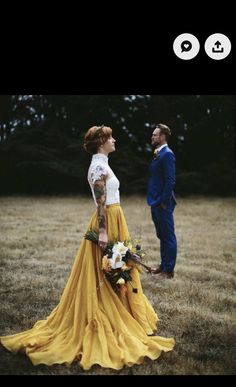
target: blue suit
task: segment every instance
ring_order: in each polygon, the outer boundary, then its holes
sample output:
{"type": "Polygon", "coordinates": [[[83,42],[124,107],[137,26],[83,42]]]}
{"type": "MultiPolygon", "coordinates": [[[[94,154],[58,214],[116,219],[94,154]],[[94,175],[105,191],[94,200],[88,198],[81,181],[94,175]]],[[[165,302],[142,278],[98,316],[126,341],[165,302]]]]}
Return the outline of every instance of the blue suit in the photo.
{"type": "Polygon", "coordinates": [[[149,172],[147,196],[147,202],[151,209],[152,218],[155,225],[157,237],[160,239],[161,268],[163,272],[169,273],[173,272],[175,266],[177,253],[177,245],[174,227],[174,221],[173,214],[176,203],[175,195],[173,190],[175,185],[175,156],[169,147],[167,146],[161,149],[156,159],[154,158],[150,164],[149,168],[149,172]],[[160,208],[160,204],[167,205],[166,209],[160,208]]]}

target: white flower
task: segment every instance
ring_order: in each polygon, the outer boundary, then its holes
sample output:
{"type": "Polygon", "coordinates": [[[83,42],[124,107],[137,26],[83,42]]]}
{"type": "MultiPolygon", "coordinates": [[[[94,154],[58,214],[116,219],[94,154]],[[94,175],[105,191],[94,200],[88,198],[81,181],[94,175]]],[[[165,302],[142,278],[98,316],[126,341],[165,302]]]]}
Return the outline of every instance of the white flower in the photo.
{"type": "Polygon", "coordinates": [[[124,242],[119,242],[115,244],[114,245],[112,249],[113,254],[114,253],[118,253],[119,254],[123,257],[125,256],[127,251],[128,251],[128,246],[127,248],[124,244],[124,242]]]}
{"type": "Polygon", "coordinates": [[[114,252],[111,259],[110,260],[112,269],[114,269],[121,268],[125,262],[123,261],[122,260],[122,255],[118,252],[114,252]]]}

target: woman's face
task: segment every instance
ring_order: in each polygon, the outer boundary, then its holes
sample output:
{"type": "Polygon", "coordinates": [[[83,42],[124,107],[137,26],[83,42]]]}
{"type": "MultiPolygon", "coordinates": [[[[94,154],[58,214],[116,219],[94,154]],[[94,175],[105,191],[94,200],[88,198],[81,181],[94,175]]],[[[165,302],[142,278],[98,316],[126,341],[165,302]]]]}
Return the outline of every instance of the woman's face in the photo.
{"type": "Polygon", "coordinates": [[[112,136],[111,134],[110,136],[104,144],[102,144],[101,148],[102,148],[104,152],[108,154],[114,151],[115,151],[115,143],[116,141],[112,136]]]}

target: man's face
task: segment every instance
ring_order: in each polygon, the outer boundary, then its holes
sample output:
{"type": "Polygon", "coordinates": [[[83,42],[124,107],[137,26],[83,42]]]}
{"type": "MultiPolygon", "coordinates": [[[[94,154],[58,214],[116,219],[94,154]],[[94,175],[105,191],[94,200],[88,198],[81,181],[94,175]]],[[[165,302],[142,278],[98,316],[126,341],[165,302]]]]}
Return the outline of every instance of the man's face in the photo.
{"type": "Polygon", "coordinates": [[[160,130],[159,128],[156,128],[153,132],[152,134],[151,141],[152,146],[156,147],[161,145],[163,139],[163,135],[161,135],[160,130]]]}

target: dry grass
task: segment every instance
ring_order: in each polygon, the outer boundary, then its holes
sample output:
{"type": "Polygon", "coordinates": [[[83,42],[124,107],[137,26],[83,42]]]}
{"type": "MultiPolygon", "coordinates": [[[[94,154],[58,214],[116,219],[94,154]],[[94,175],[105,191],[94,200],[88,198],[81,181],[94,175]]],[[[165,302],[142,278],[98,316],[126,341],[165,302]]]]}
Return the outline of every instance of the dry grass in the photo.
{"type": "MultiPolygon", "coordinates": [[[[174,351],[163,355],[156,361],[146,360],[144,364],[116,371],[93,366],[90,371],[83,371],[76,363],[69,368],[63,365],[33,367],[25,355],[13,355],[0,346],[0,374],[16,374],[49,375],[72,374],[107,375],[118,374],[187,375],[236,374],[235,277],[236,233],[236,219],[235,215],[236,199],[204,198],[179,199],[175,212],[176,231],[178,242],[178,255],[175,279],[160,282],[146,273],[142,275],[144,291],[158,313],[160,320],[158,335],[173,336],[176,340],[174,351]]],[[[81,239],[86,229],[94,208],[91,199],[76,197],[64,198],[56,197],[35,198],[27,197],[1,197],[0,202],[0,244],[0,289],[1,297],[0,316],[0,334],[3,335],[28,329],[39,319],[46,317],[56,305],[66,282],[81,239]]],[[[159,241],[156,239],[149,209],[145,203],[145,198],[123,198],[122,204],[132,236],[142,235],[142,244],[147,253],[146,263],[156,265],[159,261],[159,241]]]]}

